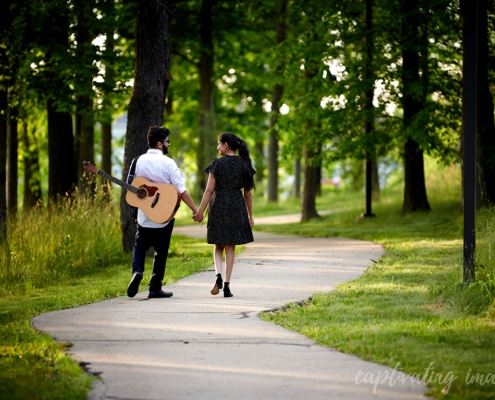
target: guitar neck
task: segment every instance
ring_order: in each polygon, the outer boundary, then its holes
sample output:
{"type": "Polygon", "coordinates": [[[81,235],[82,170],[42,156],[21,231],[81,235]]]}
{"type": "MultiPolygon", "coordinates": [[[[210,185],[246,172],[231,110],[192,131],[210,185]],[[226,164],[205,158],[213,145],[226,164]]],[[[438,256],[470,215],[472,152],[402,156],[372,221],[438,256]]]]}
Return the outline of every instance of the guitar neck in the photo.
{"type": "Polygon", "coordinates": [[[97,174],[126,189],[136,194],[138,193],[138,188],[135,187],[128,183],[118,179],[107,173],[103,171],[99,170],[98,169],[97,174]]]}

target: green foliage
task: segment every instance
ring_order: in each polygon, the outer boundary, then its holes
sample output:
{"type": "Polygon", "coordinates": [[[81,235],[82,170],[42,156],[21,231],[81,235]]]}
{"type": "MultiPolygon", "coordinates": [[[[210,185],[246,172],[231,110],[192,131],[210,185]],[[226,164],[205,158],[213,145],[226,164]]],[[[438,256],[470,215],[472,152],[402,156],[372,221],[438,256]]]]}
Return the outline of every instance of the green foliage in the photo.
{"type": "Polygon", "coordinates": [[[123,112],[129,93],[128,83],[133,77],[134,57],[134,31],[135,5],[121,2],[104,2],[84,1],[70,5],[65,1],[53,0],[45,2],[31,2],[28,8],[24,1],[10,3],[8,17],[4,21],[6,26],[2,42],[5,47],[5,56],[0,64],[0,81],[4,90],[8,90],[8,99],[9,107],[18,107],[20,120],[24,120],[37,109],[46,111],[46,98],[52,98],[59,109],[71,111],[78,96],[84,95],[94,100],[98,113],[98,120],[107,120],[112,115],[123,112]],[[55,85],[56,81],[64,84],[55,85]]]}
{"type": "MultiPolygon", "coordinates": [[[[280,170],[291,171],[294,157],[301,157],[304,146],[322,147],[317,160],[325,168],[330,168],[335,160],[362,160],[368,151],[382,158],[401,151],[404,139],[400,104],[402,99],[399,2],[390,0],[374,1],[372,34],[373,53],[369,62],[366,47],[365,3],[324,1],[288,2],[287,10],[281,19],[287,26],[287,40],[278,44],[274,15],[282,2],[277,0],[227,2],[215,1],[213,12],[214,69],[213,73],[216,131],[229,130],[239,134],[248,142],[257,170],[258,187],[262,190],[267,166],[266,153],[270,115],[267,111],[276,83],[285,87],[282,102],[289,107],[289,113],[280,116],[275,127],[280,145],[280,170]],[[368,113],[365,106],[371,83],[375,86],[375,97],[373,105],[374,129],[364,134],[368,113]],[[367,66],[371,67],[373,78],[365,78],[367,66]]],[[[113,115],[120,115],[126,108],[132,84],[135,52],[134,43],[135,2],[51,1],[26,5],[24,1],[12,2],[3,42],[6,58],[0,65],[0,80],[9,85],[9,106],[20,105],[20,120],[35,123],[29,115],[46,112],[46,97],[56,97],[57,105],[72,112],[74,103],[83,94],[92,100],[97,121],[111,121],[113,115]],[[67,26],[67,32],[57,32],[62,27],[67,26]],[[56,77],[61,83],[53,85],[56,77]]],[[[436,0],[424,3],[425,27],[429,42],[425,71],[428,75],[427,99],[415,121],[413,136],[427,153],[449,162],[457,161],[461,114],[460,24],[457,5],[449,0],[436,0]]],[[[199,42],[201,0],[179,1],[170,16],[169,41],[172,67],[164,123],[170,126],[175,138],[172,153],[191,180],[202,167],[197,165],[200,89],[198,67],[202,46],[199,42]]],[[[43,146],[38,148],[43,190],[47,185],[47,156],[46,137],[42,137],[43,146]]],[[[46,136],[46,125],[41,125],[42,135],[46,136]]]]}

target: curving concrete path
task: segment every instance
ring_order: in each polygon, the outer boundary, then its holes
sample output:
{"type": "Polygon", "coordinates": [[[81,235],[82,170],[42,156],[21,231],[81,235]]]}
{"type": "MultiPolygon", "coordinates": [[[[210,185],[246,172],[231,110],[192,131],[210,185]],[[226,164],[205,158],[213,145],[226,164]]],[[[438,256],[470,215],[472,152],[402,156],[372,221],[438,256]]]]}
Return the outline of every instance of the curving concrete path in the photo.
{"type": "MultiPolygon", "coordinates": [[[[302,335],[261,320],[258,313],[292,302],[303,301],[318,291],[330,291],[339,283],[359,277],[373,261],[384,255],[382,247],[369,242],[343,239],[314,239],[255,232],[255,242],[246,246],[246,250],[236,258],[231,287],[234,297],[226,298],[209,294],[214,282],[214,269],[190,276],[164,288],[175,293],[171,299],[147,299],[146,284],[142,284],[140,293],[134,298],[122,297],[76,308],[40,315],[33,319],[33,327],[49,334],[58,341],[74,343],[69,353],[74,359],[88,364],[89,370],[102,378],[94,387],[89,399],[149,400],[218,399],[256,400],[261,399],[301,400],[334,399],[425,399],[426,386],[396,370],[368,362],[316,344],[302,335]]],[[[173,233],[205,238],[206,226],[196,225],[189,227],[176,227],[173,233]]]]}

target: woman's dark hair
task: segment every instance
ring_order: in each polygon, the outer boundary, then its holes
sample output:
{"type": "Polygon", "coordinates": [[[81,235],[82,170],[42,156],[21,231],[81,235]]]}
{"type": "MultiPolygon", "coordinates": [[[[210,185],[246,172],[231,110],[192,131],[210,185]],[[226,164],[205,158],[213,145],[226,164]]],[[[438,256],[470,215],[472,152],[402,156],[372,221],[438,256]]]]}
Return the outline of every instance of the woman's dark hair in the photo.
{"type": "Polygon", "coordinates": [[[232,151],[237,151],[242,161],[243,173],[243,187],[248,190],[255,189],[255,184],[253,176],[256,172],[252,165],[252,161],[250,157],[248,148],[246,142],[239,137],[229,132],[225,132],[219,135],[218,140],[223,143],[227,143],[232,151]]]}

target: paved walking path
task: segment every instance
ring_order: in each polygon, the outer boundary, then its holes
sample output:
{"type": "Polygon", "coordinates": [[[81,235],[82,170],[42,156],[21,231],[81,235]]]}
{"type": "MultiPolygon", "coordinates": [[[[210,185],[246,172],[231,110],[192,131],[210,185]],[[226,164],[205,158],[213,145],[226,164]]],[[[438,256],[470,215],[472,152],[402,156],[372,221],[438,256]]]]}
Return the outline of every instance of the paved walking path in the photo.
{"type": "MultiPolygon", "coordinates": [[[[304,336],[259,319],[260,312],[303,300],[318,291],[330,291],[339,283],[359,277],[372,262],[383,256],[383,248],[370,242],[341,239],[314,239],[255,232],[255,242],[246,246],[246,250],[237,257],[231,282],[233,298],[209,295],[215,279],[213,269],[190,276],[164,288],[175,293],[171,299],[147,299],[146,285],[142,283],[139,294],[133,298],[122,297],[76,308],[44,314],[33,319],[34,328],[48,333],[58,341],[74,343],[70,353],[74,359],[89,364],[90,372],[100,373],[102,380],[96,383],[90,399],[176,400],[193,399],[281,400],[378,399],[424,399],[425,386],[396,370],[361,360],[332,349],[319,346],[304,336]]],[[[191,227],[175,227],[174,233],[205,238],[206,226],[196,225],[191,227]]]]}

